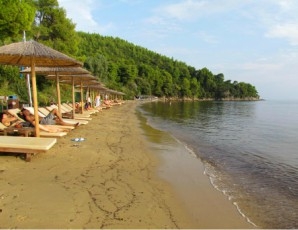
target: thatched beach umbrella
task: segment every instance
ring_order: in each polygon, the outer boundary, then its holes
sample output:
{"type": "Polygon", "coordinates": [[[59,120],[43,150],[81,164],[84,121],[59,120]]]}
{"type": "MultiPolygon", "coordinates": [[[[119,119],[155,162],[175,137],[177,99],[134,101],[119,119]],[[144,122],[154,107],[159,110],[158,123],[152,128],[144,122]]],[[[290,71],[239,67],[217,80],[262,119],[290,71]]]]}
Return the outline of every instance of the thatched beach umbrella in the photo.
{"type": "Polygon", "coordinates": [[[122,96],[122,98],[125,94],[125,93],[110,89],[108,89],[107,92],[113,95],[114,95],[114,99],[118,99],[117,95],[118,96],[122,96]]]}
{"type": "Polygon", "coordinates": [[[104,84],[100,83],[102,82],[98,82],[88,81],[90,82],[86,82],[85,85],[81,86],[80,85],[75,87],[81,87],[81,92],[83,89],[84,88],[88,89],[86,90],[90,89],[94,91],[105,91],[109,89],[105,87],[104,84]]]}
{"type": "MultiPolygon", "coordinates": [[[[56,80],[56,88],[57,96],[58,110],[61,115],[61,103],[60,84],[60,76],[65,76],[65,75],[69,76],[71,75],[75,76],[80,77],[85,75],[87,78],[90,78],[90,72],[85,69],[81,67],[36,67],[35,70],[36,73],[43,75],[48,75],[52,76],[51,79],[52,80],[56,80]]],[[[22,71],[19,72],[23,73],[29,73],[31,72],[31,68],[29,67],[22,71]]]]}
{"type": "Polygon", "coordinates": [[[104,92],[108,90],[109,89],[105,87],[102,83],[98,82],[96,83],[92,82],[88,82],[84,87],[85,88],[92,89],[90,90],[104,92]]]}
{"type": "Polygon", "coordinates": [[[67,67],[78,66],[82,66],[82,64],[76,60],[70,57],[51,48],[39,43],[35,41],[27,41],[23,42],[14,43],[0,47],[0,64],[23,66],[31,66],[31,76],[33,95],[34,113],[36,125],[35,126],[36,136],[39,137],[39,126],[38,107],[37,94],[36,81],[35,68],[36,66],[43,67],[48,67],[55,66],[53,67],[62,66],[67,67]]]}
{"type": "MultiPolygon", "coordinates": [[[[72,103],[73,107],[72,116],[74,119],[75,115],[75,85],[78,84],[82,85],[91,82],[93,82],[93,85],[96,81],[97,83],[97,78],[89,74],[74,74],[70,75],[59,75],[59,82],[62,83],[67,84],[71,84],[72,86],[72,103]]],[[[53,80],[55,79],[55,75],[49,75],[45,77],[48,79],[53,80]]],[[[81,91],[81,102],[83,106],[83,101],[82,96],[83,98],[83,94],[81,91]]],[[[81,113],[83,113],[83,109],[82,108],[81,113]]]]}

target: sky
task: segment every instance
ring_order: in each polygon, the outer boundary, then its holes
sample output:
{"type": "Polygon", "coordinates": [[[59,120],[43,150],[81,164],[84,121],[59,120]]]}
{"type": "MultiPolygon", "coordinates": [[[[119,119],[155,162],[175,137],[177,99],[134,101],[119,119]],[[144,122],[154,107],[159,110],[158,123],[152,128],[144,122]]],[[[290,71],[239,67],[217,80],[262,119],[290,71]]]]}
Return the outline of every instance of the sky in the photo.
{"type": "Polygon", "coordinates": [[[118,37],[134,44],[140,46],[182,62],[199,70],[206,67],[214,74],[223,73],[226,80],[250,83],[255,86],[262,99],[298,100],[298,39],[298,0],[292,0],[83,0],[58,0],[59,6],[65,9],[68,17],[76,26],[76,30],[108,36],[118,37]]]}

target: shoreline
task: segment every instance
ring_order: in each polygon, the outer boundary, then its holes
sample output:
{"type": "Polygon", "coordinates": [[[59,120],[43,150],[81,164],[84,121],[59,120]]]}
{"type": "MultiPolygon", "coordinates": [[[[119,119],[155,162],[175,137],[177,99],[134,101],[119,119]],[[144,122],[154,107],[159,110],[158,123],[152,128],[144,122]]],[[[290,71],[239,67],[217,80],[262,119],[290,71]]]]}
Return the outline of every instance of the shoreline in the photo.
{"type": "MultiPolygon", "coordinates": [[[[230,202],[228,197],[223,193],[215,188],[212,184],[209,177],[205,173],[205,169],[203,164],[199,158],[194,153],[178,140],[167,133],[153,128],[149,125],[143,124],[142,128],[148,132],[147,137],[151,143],[154,143],[155,147],[150,147],[161,161],[160,165],[157,169],[158,176],[167,181],[180,201],[181,205],[192,219],[194,225],[190,228],[221,228],[223,229],[232,228],[236,229],[243,228],[247,229],[256,228],[238,209],[238,207],[230,202]]],[[[146,123],[146,118],[141,118],[143,119],[142,123],[146,123]]]]}
{"type": "Polygon", "coordinates": [[[72,131],[65,137],[58,139],[57,144],[46,153],[37,155],[32,158],[32,162],[28,163],[10,154],[1,154],[0,159],[1,188],[0,195],[0,228],[235,228],[252,228],[238,212],[236,208],[219,192],[215,190],[202,172],[202,168],[189,167],[194,160],[182,155],[176,154],[175,158],[167,158],[166,154],[162,156],[153,151],[141,128],[141,123],[136,114],[137,102],[128,100],[125,104],[97,113],[87,125],[83,125],[72,131]],[[188,178],[187,189],[169,178],[184,178],[185,172],[188,178]],[[171,169],[181,167],[176,173],[169,173],[169,177],[164,178],[166,169],[171,169]],[[85,141],[77,143],[70,141],[76,137],[84,137],[85,141]],[[192,170],[200,170],[198,178],[192,170]],[[225,212],[217,214],[219,208],[225,212]],[[200,196],[193,191],[201,191],[200,196]],[[197,202],[193,210],[193,202],[197,202]]]}

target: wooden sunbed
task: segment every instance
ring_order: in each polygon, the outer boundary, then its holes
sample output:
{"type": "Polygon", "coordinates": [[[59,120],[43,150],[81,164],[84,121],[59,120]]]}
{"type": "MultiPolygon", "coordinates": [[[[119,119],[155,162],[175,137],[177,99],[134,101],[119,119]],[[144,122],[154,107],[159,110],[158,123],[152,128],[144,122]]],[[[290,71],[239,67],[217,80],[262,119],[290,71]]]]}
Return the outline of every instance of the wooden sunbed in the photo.
{"type": "Polygon", "coordinates": [[[21,111],[21,110],[17,108],[15,109],[8,109],[7,112],[11,115],[18,118],[20,121],[25,121],[23,119],[18,116],[18,113],[22,112],[21,111]]]}
{"type": "Polygon", "coordinates": [[[70,111],[72,111],[73,108],[66,103],[62,103],[62,105],[70,111]]]}
{"type": "Polygon", "coordinates": [[[69,133],[67,132],[54,132],[40,131],[40,137],[62,137],[67,135],[69,133]]]}
{"type": "Polygon", "coordinates": [[[31,160],[31,155],[34,154],[46,152],[48,150],[56,143],[57,139],[55,138],[30,137],[7,136],[6,136],[1,136],[0,139],[0,152],[21,153],[25,154],[25,158],[26,162],[31,160]]]}
{"type": "MultiPolygon", "coordinates": [[[[73,110],[72,106],[71,106],[66,103],[62,103],[61,105],[61,109],[66,112],[68,113],[72,113],[73,111],[73,110]]],[[[87,118],[85,117],[89,118],[92,113],[93,115],[93,112],[89,112],[85,111],[84,112],[83,114],[79,113],[76,112],[75,115],[75,117],[80,117],[87,118]]]]}
{"type": "MultiPolygon", "coordinates": [[[[90,120],[93,118],[90,118],[90,114],[83,114],[75,113],[75,119],[90,119],[90,120]]],[[[61,108],[63,112],[64,111],[66,113],[72,113],[72,109],[71,109],[67,107],[63,104],[61,104],[61,108]]]]}
{"type": "MultiPolygon", "coordinates": [[[[84,110],[83,113],[84,114],[79,113],[78,115],[85,115],[83,116],[90,115],[94,114],[100,111],[93,109],[90,110],[86,110],[88,111],[84,110]]],[[[72,104],[68,103],[68,107],[69,105],[72,109],[72,104]]]]}
{"type": "MultiPolygon", "coordinates": [[[[6,111],[13,116],[18,117],[18,119],[21,121],[25,121],[22,119],[17,115],[20,111],[20,109],[10,109],[6,111]]],[[[74,129],[74,127],[70,125],[71,126],[54,125],[46,125],[49,126],[53,126],[57,128],[72,130],[74,129]]],[[[58,133],[54,135],[49,135],[44,131],[42,132],[43,136],[51,136],[58,137],[66,135],[65,131],[64,133],[63,131],[60,136],[58,133]]],[[[33,107],[26,107],[26,109],[29,108],[28,110],[30,113],[34,115],[34,109],[29,109],[33,107]]],[[[39,111],[40,118],[41,117],[45,117],[46,115],[39,111]]]]}
{"type": "Polygon", "coordinates": [[[4,135],[4,129],[7,128],[4,124],[0,122],[0,134],[3,135],[4,135]]]}
{"type": "MultiPolygon", "coordinates": [[[[27,109],[33,116],[34,114],[34,108],[32,107],[25,107],[25,109],[27,109]]],[[[44,117],[47,116],[39,111],[38,112],[39,117],[44,117]]]]}
{"type": "MultiPolygon", "coordinates": [[[[80,122],[81,125],[81,122],[79,121],[70,120],[70,121],[69,123],[67,119],[63,119],[63,121],[67,122],[71,125],[67,126],[69,125],[54,125],[55,127],[63,129],[68,129],[72,130],[76,128],[72,126],[72,124],[76,124],[76,123],[80,122]]],[[[44,116],[48,115],[50,112],[50,111],[43,107],[39,107],[38,109],[39,113],[45,114],[44,115],[44,116]]],[[[89,122],[83,122],[83,124],[87,124],[89,122]]]]}
{"type": "MultiPolygon", "coordinates": [[[[64,121],[71,124],[76,124],[78,122],[81,124],[88,124],[88,120],[89,121],[93,119],[89,117],[82,117],[78,116],[77,118],[76,114],[74,119],[68,118],[63,118],[63,122],[64,121]]],[[[39,111],[47,115],[53,108],[54,107],[52,107],[47,106],[49,107],[43,108],[39,108],[39,111]]]]}
{"type": "MultiPolygon", "coordinates": [[[[30,133],[31,135],[35,133],[35,132],[34,128],[24,128],[8,127],[4,126],[0,121],[0,134],[6,136],[11,133],[14,133],[12,134],[28,137],[30,133]]],[[[66,135],[67,135],[68,132],[52,132],[40,131],[40,137],[62,137],[66,135]]],[[[62,127],[64,127],[63,125],[62,127]]]]}

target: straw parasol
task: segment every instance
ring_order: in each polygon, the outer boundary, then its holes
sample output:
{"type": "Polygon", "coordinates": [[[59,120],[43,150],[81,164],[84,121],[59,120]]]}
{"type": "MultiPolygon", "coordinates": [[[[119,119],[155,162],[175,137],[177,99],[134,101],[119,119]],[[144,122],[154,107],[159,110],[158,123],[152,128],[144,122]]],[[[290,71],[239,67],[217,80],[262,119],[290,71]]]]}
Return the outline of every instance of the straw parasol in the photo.
{"type": "MultiPolygon", "coordinates": [[[[35,70],[36,73],[44,75],[57,75],[55,74],[63,75],[82,74],[89,74],[91,73],[87,70],[81,67],[36,67],[35,70]]],[[[29,67],[23,70],[19,72],[21,73],[31,73],[31,68],[29,67]]]]}
{"type": "MultiPolygon", "coordinates": [[[[109,89],[105,87],[102,83],[98,82],[94,82],[90,81],[91,82],[87,82],[84,86],[81,86],[81,88],[85,88],[94,90],[95,91],[102,91],[104,92],[108,90],[109,89]]],[[[78,86],[77,86],[75,87],[80,87],[78,86]]]]}
{"type": "MultiPolygon", "coordinates": [[[[89,80],[90,76],[90,72],[87,70],[81,67],[35,67],[35,72],[42,75],[49,75],[52,77],[47,79],[56,80],[56,90],[57,94],[58,110],[61,115],[61,102],[60,85],[61,75],[65,75],[70,76],[70,75],[79,76],[86,76],[89,80]]],[[[24,73],[31,73],[31,68],[29,67],[19,72],[24,73]]]]}
{"type": "MultiPolygon", "coordinates": [[[[100,87],[102,90],[104,87],[104,85],[100,82],[97,80],[96,81],[92,80],[90,81],[85,81],[83,85],[82,83],[80,84],[76,84],[75,87],[80,87],[81,95],[81,103],[83,103],[83,89],[86,88],[88,92],[88,89],[92,89],[92,86],[100,87]]],[[[81,110],[81,113],[83,113],[83,107],[81,110]]]]}
{"type": "Polygon", "coordinates": [[[109,90],[106,86],[105,88],[105,85],[100,82],[95,82],[89,81],[91,82],[87,82],[84,86],[77,85],[76,87],[81,87],[81,92],[83,89],[84,88],[88,89],[86,90],[90,89],[94,91],[92,92],[96,91],[100,91],[103,92],[103,93],[108,91],[109,90]]]}
{"type": "Polygon", "coordinates": [[[0,63],[10,65],[27,66],[31,66],[32,62],[34,63],[34,66],[45,67],[49,67],[54,66],[52,67],[62,66],[66,67],[77,66],[82,66],[82,64],[76,60],[62,53],[42,44],[35,41],[27,41],[21,42],[14,43],[0,47],[0,63]]]}
{"type": "Polygon", "coordinates": [[[37,90],[36,83],[35,66],[45,67],[58,66],[70,67],[75,66],[82,66],[82,64],[76,60],[70,57],[51,48],[39,43],[35,41],[26,41],[14,43],[0,47],[0,64],[23,66],[31,66],[31,76],[33,95],[34,113],[36,125],[35,126],[36,136],[39,137],[39,122],[38,111],[37,90]]]}
{"type": "Polygon", "coordinates": [[[125,94],[125,93],[110,89],[109,89],[106,91],[114,96],[114,98],[118,99],[118,96],[122,96],[122,98],[125,94]]]}
{"type": "MultiPolygon", "coordinates": [[[[60,83],[71,84],[72,86],[72,102],[73,108],[76,108],[75,107],[75,86],[76,84],[80,84],[82,87],[84,83],[85,84],[92,82],[94,85],[97,81],[97,78],[93,76],[90,74],[71,74],[67,75],[59,75],[59,81],[60,83]]],[[[53,80],[55,79],[55,75],[49,75],[45,77],[48,79],[53,80]]],[[[83,106],[83,94],[81,89],[81,102],[83,106]]],[[[75,110],[76,109],[73,109],[72,117],[74,118],[75,116],[75,110]]],[[[82,106],[81,113],[83,113],[83,108],[82,106]]]]}

